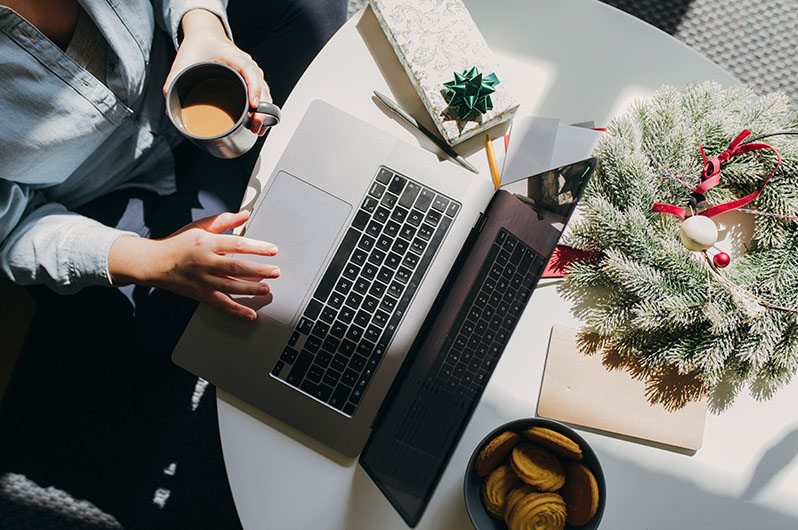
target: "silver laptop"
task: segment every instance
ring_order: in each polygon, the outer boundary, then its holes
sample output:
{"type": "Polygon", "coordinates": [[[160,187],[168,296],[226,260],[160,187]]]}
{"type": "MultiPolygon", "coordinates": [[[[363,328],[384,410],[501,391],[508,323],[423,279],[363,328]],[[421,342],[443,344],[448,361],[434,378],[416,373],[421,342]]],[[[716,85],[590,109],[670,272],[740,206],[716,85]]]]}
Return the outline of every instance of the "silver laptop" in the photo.
{"type": "MultiPolygon", "coordinates": [[[[242,321],[203,304],[198,308],[172,355],[175,363],[349,457],[359,454],[369,437],[373,421],[458,254],[494,190],[490,178],[475,175],[424,150],[399,141],[395,137],[322,101],[313,101],[261,193],[246,229],[246,236],[275,243],[280,251],[274,258],[246,257],[280,266],[281,278],[270,282],[273,300],[258,310],[259,318],[253,322],[242,321]]],[[[245,301],[256,307],[264,301],[253,298],[245,301]]]]}

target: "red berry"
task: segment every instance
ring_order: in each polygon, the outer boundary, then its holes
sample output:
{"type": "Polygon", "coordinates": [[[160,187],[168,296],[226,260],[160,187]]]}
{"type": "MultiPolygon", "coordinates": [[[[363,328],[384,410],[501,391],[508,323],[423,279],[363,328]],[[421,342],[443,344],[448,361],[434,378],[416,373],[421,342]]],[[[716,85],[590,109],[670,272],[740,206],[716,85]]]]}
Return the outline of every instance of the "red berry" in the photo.
{"type": "Polygon", "coordinates": [[[727,253],[721,252],[714,256],[713,261],[716,267],[723,268],[730,264],[730,257],[727,253]]]}

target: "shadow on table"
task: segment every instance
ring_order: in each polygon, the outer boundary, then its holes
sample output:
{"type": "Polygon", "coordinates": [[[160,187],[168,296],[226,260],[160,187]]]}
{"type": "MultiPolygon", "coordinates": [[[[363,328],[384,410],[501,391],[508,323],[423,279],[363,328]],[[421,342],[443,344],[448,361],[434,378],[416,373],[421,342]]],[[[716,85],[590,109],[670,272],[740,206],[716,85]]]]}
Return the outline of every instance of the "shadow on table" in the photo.
{"type": "Polygon", "coordinates": [[[744,500],[750,500],[757,496],[773,479],[777,475],[783,470],[787,468],[798,455],[798,424],[778,442],[769,448],[762,456],[759,461],[746,490],[741,497],[744,500]]]}

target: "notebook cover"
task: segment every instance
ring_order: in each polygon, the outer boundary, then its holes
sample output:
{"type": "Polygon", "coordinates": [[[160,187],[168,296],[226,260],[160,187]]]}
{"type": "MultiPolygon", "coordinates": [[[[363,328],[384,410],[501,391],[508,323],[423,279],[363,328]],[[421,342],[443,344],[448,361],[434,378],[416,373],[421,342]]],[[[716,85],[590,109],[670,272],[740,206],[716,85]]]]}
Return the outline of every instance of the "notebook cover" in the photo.
{"type": "Polygon", "coordinates": [[[600,430],[695,451],[701,448],[708,402],[705,397],[676,406],[664,406],[652,392],[662,380],[640,379],[634,378],[623,368],[607,369],[601,354],[587,355],[580,352],[576,343],[577,329],[553,325],[538,406],[539,416],[600,430]]]}

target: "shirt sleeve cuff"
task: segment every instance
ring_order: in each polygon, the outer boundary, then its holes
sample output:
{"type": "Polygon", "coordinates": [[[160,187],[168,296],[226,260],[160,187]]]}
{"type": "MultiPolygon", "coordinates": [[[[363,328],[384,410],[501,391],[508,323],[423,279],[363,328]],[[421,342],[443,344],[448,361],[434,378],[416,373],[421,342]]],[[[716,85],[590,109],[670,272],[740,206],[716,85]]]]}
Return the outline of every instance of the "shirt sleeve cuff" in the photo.
{"type": "Polygon", "coordinates": [[[164,21],[176,50],[179,46],[180,25],[184,15],[189,11],[195,9],[204,9],[216,15],[223,24],[226,34],[233,41],[232,31],[229,25],[226,12],[226,3],[221,0],[176,0],[164,3],[164,21]]]}
{"type": "Polygon", "coordinates": [[[140,237],[134,232],[124,231],[102,225],[98,223],[87,229],[77,232],[69,245],[70,251],[68,263],[69,284],[79,286],[97,285],[114,286],[108,266],[108,256],[111,248],[116,239],[122,236],[140,237]]]}

